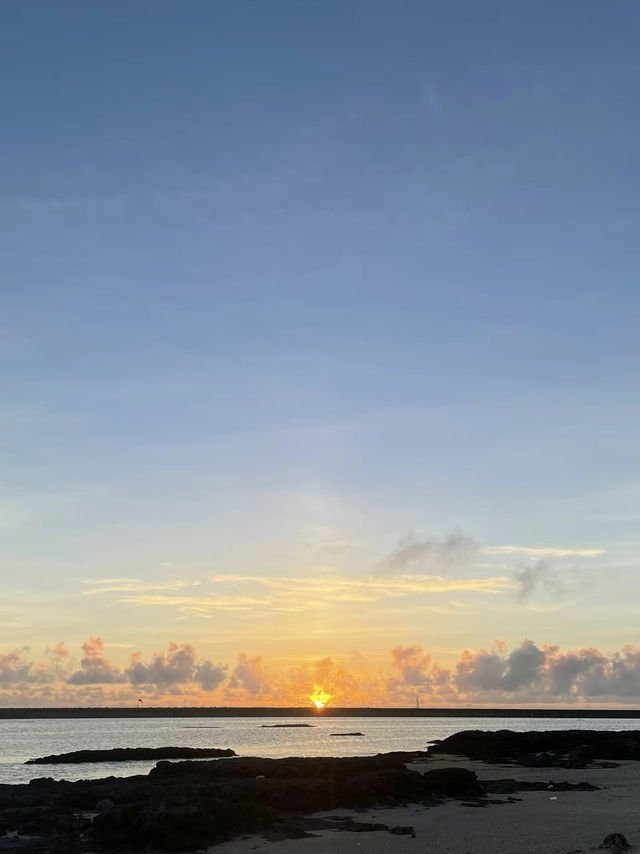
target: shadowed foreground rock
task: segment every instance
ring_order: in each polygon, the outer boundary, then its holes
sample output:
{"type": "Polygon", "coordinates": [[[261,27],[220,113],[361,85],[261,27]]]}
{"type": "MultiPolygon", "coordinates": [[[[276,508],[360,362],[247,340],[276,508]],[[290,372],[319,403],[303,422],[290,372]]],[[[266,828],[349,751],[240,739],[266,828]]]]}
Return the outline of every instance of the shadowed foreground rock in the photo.
{"type": "Polygon", "coordinates": [[[585,730],[535,731],[519,733],[508,730],[493,732],[467,729],[438,742],[430,748],[430,754],[444,753],[464,756],[473,759],[491,762],[512,761],[527,767],[550,767],[583,768],[596,761],[640,760],[640,730],[623,732],[585,730]]]}
{"type": "Polygon", "coordinates": [[[608,850],[614,854],[621,854],[621,852],[626,852],[631,847],[623,833],[614,832],[607,835],[599,847],[602,849],[608,850]]]}
{"type": "Polygon", "coordinates": [[[440,797],[473,798],[483,793],[474,773],[463,769],[440,769],[423,774],[407,769],[399,757],[384,754],[372,757],[267,759],[255,758],[222,759],[209,762],[160,762],[147,776],[71,782],[42,779],[20,786],[0,786],[0,835],[9,832],[38,835],[46,840],[12,840],[19,846],[5,849],[32,854],[45,850],[54,854],[78,854],[82,851],[191,851],[250,832],[293,837],[308,834],[304,814],[338,808],[372,808],[413,802],[429,803],[440,797]]]}
{"type": "Polygon", "coordinates": [[[200,758],[231,757],[236,755],[232,749],[179,747],[162,747],[160,748],[116,748],[104,750],[84,750],[46,756],[28,760],[23,764],[78,764],[82,763],[136,761],[154,759],[191,759],[200,758]]]}

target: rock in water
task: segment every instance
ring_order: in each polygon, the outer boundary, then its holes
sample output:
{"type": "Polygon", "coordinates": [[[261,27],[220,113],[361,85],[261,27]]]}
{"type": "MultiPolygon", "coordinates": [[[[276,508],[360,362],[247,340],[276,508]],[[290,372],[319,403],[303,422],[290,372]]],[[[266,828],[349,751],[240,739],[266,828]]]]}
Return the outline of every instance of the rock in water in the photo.
{"type": "Polygon", "coordinates": [[[230,757],[237,755],[232,749],[210,748],[175,747],[145,748],[118,748],[99,750],[83,750],[54,755],[50,755],[28,760],[23,764],[56,764],[79,763],[136,761],[152,759],[184,759],[230,757]]]}

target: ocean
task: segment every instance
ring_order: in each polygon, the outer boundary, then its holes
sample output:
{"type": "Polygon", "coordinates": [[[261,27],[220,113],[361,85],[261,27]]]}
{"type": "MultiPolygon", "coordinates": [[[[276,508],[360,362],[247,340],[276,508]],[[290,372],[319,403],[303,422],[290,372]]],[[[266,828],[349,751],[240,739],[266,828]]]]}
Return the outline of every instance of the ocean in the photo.
{"type": "Polygon", "coordinates": [[[290,756],[343,756],[366,755],[399,750],[425,750],[432,741],[466,729],[527,731],[534,730],[582,729],[627,731],[640,728],[640,720],[613,718],[586,719],[582,718],[464,717],[393,718],[387,717],[316,717],[312,719],[247,717],[105,718],[59,718],[0,720],[0,784],[25,783],[37,777],[72,780],[148,773],[156,761],[59,765],[23,765],[28,758],[83,749],[105,749],[117,747],[155,747],[176,746],[232,748],[238,755],[276,758],[290,756]],[[331,734],[361,732],[362,736],[336,736],[331,734]]]}

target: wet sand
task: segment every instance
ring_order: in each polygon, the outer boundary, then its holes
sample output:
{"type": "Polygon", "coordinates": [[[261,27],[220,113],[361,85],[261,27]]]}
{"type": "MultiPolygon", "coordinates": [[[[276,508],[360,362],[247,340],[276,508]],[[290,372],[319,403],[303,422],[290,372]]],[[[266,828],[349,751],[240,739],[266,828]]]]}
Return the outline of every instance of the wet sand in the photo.
{"type": "MultiPolygon", "coordinates": [[[[270,842],[258,836],[247,837],[209,847],[209,854],[364,854],[428,854],[438,852],[454,854],[560,854],[582,851],[589,854],[602,851],[599,847],[606,835],[615,832],[624,833],[634,850],[640,850],[640,762],[622,761],[616,767],[599,767],[582,769],[526,768],[509,763],[486,763],[443,754],[423,762],[408,766],[420,771],[455,766],[476,771],[481,782],[505,778],[527,781],[584,782],[600,787],[598,791],[551,791],[515,792],[513,796],[522,799],[517,802],[494,804],[481,808],[464,805],[456,801],[447,801],[437,806],[409,805],[405,807],[359,811],[341,809],[317,814],[323,816],[349,816],[359,821],[375,821],[391,826],[413,826],[416,838],[406,835],[396,836],[384,831],[367,832],[319,831],[317,837],[270,842]]],[[[496,794],[495,799],[505,800],[505,796],[496,794]]]]}

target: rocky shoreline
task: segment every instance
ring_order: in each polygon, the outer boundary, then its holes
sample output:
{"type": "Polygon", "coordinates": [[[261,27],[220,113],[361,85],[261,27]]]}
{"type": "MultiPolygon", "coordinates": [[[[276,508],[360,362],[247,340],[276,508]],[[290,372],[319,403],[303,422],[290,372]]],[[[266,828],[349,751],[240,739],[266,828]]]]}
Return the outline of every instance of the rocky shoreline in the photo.
{"type": "Polygon", "coordinates": [[[263,759],[243,758],[177,762],[162,761],[146,776],[67,782],[42,777],[26,785],[0,787],[0,846],[0,851],[79,853],[88,850],[135,851],[190,851],[243,834],[260,833],[282,838],[295,838],[308,834],[310,813],[338,808],[361,808],[417,802],[432,802],[441,797],[471,798],[484,794],[473,773],[464,769],[441,769],[421,774],[405,767],[406,754],[386,754],[372,757],[263,759]]]}
{"type": "Polygon", "coordinates": [[[479,780],[475,772],[450,760],[447,768],[447,755],[532,767],[587,767],[602,760],[640,759],[640,732],[621,733],[586,731],[527,733],[470,731],[459,733],[424,751],[381,754],[367,757],[266,759],[241,757],[196,761],[160,761],[148,775],[70,782],[41,778],[24,785],[0,785],[0,852],[31,854],[82,854],[86,852],[194,851],[250,833],[272,840],[301,838],[325,830],[380,832],[407,836],[416,835],[408,823],[393,825],[347,816],[317,816],[319,812],[338,810],[362,811],[414,805],[430,808],[453,799],[465,807],[518,803],[517,792],[591,792],[599,788],[574,778],[574,782],[507,778],[479,780]]]}

